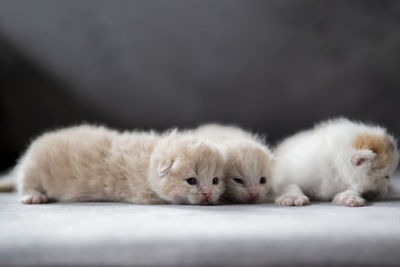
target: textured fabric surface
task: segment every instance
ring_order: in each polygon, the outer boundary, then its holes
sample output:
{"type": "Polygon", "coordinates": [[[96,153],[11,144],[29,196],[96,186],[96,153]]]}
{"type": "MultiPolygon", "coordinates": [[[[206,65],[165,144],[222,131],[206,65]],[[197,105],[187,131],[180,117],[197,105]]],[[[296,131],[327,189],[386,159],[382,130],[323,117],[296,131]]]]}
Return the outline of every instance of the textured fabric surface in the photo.
{"type": "MultiPolygon", "coordinates": [[[[135,205],[123,203],[55,203],[43,205],[23,205],[18,203],[16,194],[0,194],[0,265],[31,266],[67,265],[156,266],[253,266],[282,265],[292,266],[294,262],[299,265],[375,265],[379,264],[400,265],[400,195],[359,208],[342,207],[329,203],[317,203],[304,207],[278,207],[271,204],[211,206],[183,206],[173,205],[155,206],[135,205]]],[[[392,179],[400,192],[400,175],[392,179]]]]}

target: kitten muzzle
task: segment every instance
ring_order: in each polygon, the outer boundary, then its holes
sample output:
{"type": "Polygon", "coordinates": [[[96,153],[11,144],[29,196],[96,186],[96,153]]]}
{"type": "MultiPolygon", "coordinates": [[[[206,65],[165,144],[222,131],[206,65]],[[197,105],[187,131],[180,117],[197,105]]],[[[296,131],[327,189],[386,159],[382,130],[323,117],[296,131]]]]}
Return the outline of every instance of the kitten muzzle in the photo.
{"type": "Polygon", "coordinates": [[[202,205],[207,205],[209,202],[210,196],[211,198],[212,193],[211,189],[206,189],[208,190],[205,190],[202,192],[203,198],[200,203],[202,205]]]}
{"type": "Polygon", "coordinates": [[[250,202],[254,202],[258,200],[259,196],[259,191],[255,189],[250,189],[249,191],[249,195],[248,197],[250,202]]]}

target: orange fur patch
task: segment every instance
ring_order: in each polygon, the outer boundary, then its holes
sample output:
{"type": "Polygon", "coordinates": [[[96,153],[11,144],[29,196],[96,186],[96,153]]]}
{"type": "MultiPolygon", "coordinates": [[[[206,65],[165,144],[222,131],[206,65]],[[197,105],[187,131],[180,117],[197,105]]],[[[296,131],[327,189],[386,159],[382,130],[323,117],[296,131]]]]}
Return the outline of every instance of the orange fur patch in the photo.
{"type": "Polygon", "coordinates": [[[376,155],[377,168],[382,168],[391,163],[392,157],[390,149],[390,141],[385,137],[375,135],[367,134],[362,134],[357,136],[353,143],[353,147],[357,149],[365,149],[373,151],[376,155]]]}

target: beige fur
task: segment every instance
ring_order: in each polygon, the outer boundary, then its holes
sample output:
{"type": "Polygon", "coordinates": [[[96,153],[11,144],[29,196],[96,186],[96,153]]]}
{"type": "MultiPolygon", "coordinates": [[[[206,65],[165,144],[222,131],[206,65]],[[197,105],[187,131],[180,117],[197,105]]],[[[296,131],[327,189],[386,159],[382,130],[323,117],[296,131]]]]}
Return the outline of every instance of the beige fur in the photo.
{"type": "Polygon", "coordinates": [[[273,161],[273,156],[268,147],[264,144],[264,140],[258,136],[252,134],[237,127],[229,126],[225,126],[214,124],[209,124],[198,127],[192,133],[208,139],[216,143],[220,148],[223,153],[225,160],[224,173],[224,177],[226,185],[226,190],[223,195],[223,199],[232,202],[239,203],[260,202],[264,200],[270,189],[270,167],[273,161]],[[261,177],[265,177],[266,181],[264,184],[260,183],[261,177]],[[235,179],[241,179],[243,184],[236,182],[235,179]]]}
{"type": "Polygon", "coordinates": [[[18,183],[18,189],[22,202],[26,204],[44,203],[51,199],[62,201],[124,201],[133,203],[150,204],[175,203],[184,204],[204,204],[213,203],[217,201],[224,189],[224,183],[212,184],[212,179],[221,175],[219,170],[223,163],[222,156],[217,148],[213,145],[189,134],[179,134],[174,130],[161,135],[151,132],[127,132],[121,133],[101,127],[83,125],[47,133],[36,139],[31,145],[23,158],[16,168],[18,183]],[[194,177],[199,181],[198,185],[189,185],[185,179],[194,177]]]}

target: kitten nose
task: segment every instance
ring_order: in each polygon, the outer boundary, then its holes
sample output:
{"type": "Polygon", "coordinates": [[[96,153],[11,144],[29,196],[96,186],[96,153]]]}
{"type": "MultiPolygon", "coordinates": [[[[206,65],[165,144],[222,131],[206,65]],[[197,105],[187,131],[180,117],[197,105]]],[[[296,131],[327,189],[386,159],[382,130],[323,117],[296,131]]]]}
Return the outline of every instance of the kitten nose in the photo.
{"type": "Polygon", "coordinates": [[[204,190],[202,193],[203,197],[208,199],[211,195],[212,194],[211,189],[206,189],[208,190],[204,190]]]}
{"type": "Polygon", "coordinates": [[[250,189],[249,192],[249,199],[252,201],[256,200],[257,198],[258,200],[259,195],[259,191],[256,189],[250,189]]]}
{"type": "Polygon", "coordinates": [[[205,205],[208,204],[209,200],[210,197],[212,193],[211,189],[204,189],[202,193],[203,197],[200,203],[201,205],[205,205]]]}

